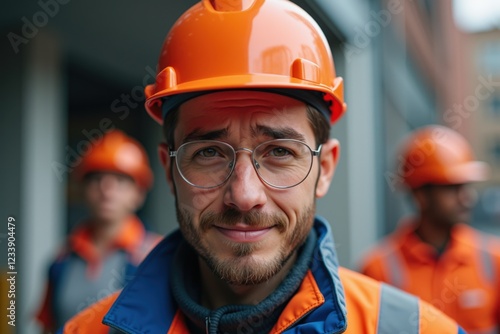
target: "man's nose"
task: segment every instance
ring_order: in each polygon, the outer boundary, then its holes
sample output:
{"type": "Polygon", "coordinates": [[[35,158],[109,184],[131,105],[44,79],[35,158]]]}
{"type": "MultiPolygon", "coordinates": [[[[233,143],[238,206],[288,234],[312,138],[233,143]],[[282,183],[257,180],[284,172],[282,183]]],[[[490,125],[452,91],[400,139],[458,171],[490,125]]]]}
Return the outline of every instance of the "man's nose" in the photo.
{"type": "Polygon", "coordinates": [[[267,202],[266,187],[259,177],[254,167],[251,154],[238,154],[235,160],[235,166],[232,174],[227,182],[227,185],[225,186],[224,203],[229,206],[234,207],[241,211],[248,211],[262,206],[267,202]]]}

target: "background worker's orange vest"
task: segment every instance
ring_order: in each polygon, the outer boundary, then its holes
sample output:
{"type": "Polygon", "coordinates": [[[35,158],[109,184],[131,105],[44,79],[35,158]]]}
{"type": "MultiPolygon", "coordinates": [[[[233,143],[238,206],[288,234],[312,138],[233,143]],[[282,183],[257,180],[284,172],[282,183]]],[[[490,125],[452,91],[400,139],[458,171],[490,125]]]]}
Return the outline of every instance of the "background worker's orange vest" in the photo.
{"type": "Polygon", "coordinates": [[[439,256],[431,246],[423,242],[414,232],[416,226],[412,223],[402,223],[396,232],[388,237],[369,253],[361,267],[361,272],[376,279],[390,284],[422,298],[453,318],[471,334],[478,333],[483,334],[498,333],[500,318],[500,283],[499,279],[500,261],[500,247],[495,238],[488,236],[465,225],[458,225],[454,228],[448,245],[444,253],[439,256]]]}

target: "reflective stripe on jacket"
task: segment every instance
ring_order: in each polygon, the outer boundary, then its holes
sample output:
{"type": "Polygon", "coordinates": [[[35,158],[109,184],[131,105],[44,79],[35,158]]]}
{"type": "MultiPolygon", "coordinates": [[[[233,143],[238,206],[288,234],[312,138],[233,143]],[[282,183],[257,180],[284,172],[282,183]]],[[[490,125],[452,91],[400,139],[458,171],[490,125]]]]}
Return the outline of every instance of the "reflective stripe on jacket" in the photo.
{"type": "MultiPolygon", "coordinates": [[[[431,306],[406,293],[351,271],[338,267],[333,240],[328,223],[317,217],[314,227],[318,235],[318,244],[314,253],[310,268],[297,292],[288,303],[275,325],[270,333],[309,333],[392,334],[397,333],[420,334],[441,333],[445,334],[466,333],[459,329],[455,322],[431,306]]],[[[176,248],[182,238],[178,230],[161,242],[150,254],[139,268],[136,276],[119,295],[115,294],[81,313],[65,325],[63,333],[109,333],[109,325],[113,330],[128,333],[188,333],[182,314],[178,311],[170,293],[167,272],[176,248]],[[103,316],[105,325],[99,324],[103,316]]]]}

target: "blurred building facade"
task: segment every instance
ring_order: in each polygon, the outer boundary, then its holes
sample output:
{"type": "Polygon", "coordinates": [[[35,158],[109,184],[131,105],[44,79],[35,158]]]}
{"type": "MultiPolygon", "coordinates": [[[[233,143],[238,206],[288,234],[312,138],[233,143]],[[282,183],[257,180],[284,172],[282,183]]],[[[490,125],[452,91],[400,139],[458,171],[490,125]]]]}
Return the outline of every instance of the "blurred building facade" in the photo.
{"type": "MultiPolygon", "coordinates": [[[[453,0],[442,1],[404,1],[402,15],[397,17],[392,29],[386,29],[381,46],[383,80],[382,91],[382,107],[385,127],[383,131],[385,159],[384,163],[385,169],[385,214],[382,234],[394,229],[400,217],[411,212],[410,201],[402,186],[400,175],[402,171],[394,170],[398,159],[398,146],[404,136],[410,131],[427,124],[436,123],[451,126],[447,119],[447,110],[457,103],[463,101],[467,93],[466,75],[463,70],[467,65],[469,60],[464,52],[464,35],[457,27],[453,18],[453,0]]],[[[461,133],[467,127],[467,121],[461,121],[452,127],[461,133]]],[[[387,5],[392,1],[386,1],[387,5]]]]}
{"type": "MultiPolygon", "coordinates": [[[[77,188],[70,178],[82,152],[91,148],[92,143],[110,128],[120,128],[139,139],[148,150],[156,178],[154,187],[141,214],[150,228],[164,234],[176,227],[174,204],[156,155],[157,143],[161,141],[161,128],[145,114],[142,88],[153,81],[158,54],[165,35],[181,13],[197,1],[193,0],[178,2],[156,1],[140,3],[132,0],[105,2],[74,2],[58,0],[31,2],[21,1],[0,14],[0,28],[6,38],[2,39],[0,65],[3,76],[1,93],[4,109],[0,114],[1,151],[9,157],[2,164],[2,187],[0,191],[2,219],[12,216],[17,220],[16,329],[1,322],[0,332],[35,333],[36,327],[30,320],[41,297],[46,266],[66,233],[82,215],[77,188]]],[[[486,133],[481,125],[470,126],[472,117],[465,119],[457,126],[445,114],[454,104],[461,103],[470,95],[470,74],[463,71],[471,61],[465,50],[464,36],[455,26],[452,16],[452,0],[433,1],[429,0],[294,0],[317,20],[331,44],[337,73],[344,78],[348,113],[332,130],[332,136],[339,139],[342,147],[340,162],[329,194],[318,201],[318,212],[332,223],[339,259],[344,266],[352,267],[363,253],[380,237],[393,229],[399,217],[409,210],[394,169],[397,144],[412,129],[430,123],[445,123],[473,137],[486,133]]],[[[6,230],[0,230],[2,254],[6,254],[6,230]]],[[[6,255],[0,261],[0,272],[7,273],[6,255]]],[[[2,310],[9,301],[5,293],[0,298],[2,310]]],[[[500,132],[492,129],[488,132],[492,138],[500,132]]],[[[498,106],[498,101],[484,104],[498,106]]]]}
{"type": "Polygon", "coordinates": [[[491,176],[489,181],[479,185],[480,192],[479,201],[475,212],[478,226],[498,234],[500,230],[500,31],[497,27],[490,30],[473,32],[466,35],[464,52],[468,55],[470,61],[467,68],[466,76],[468,95],[463,103],[463,115],[469,127],[464,132],[472,144],[479,159],[487,162],[491,169],[491,176]]]}

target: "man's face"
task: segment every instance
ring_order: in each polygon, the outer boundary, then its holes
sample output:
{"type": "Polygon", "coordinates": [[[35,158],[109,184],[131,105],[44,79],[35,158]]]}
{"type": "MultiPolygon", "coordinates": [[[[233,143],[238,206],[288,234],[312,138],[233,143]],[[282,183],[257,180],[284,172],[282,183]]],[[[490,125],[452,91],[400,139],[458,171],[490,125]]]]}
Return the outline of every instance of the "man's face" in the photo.
{"type": "MultiPolygon", "coordinates": [[[[181,178],[173,159],[169,159],[166,146],[160,148],[160,156],[165,167],[172,190],[175,194],[177,212],[180,228],[187,241],[194,247],[210,268],[218,277],[231,284],[244,285],[261,283],[276,275],[304,241],[312,226],[315,209],[315,197],[323,196],[327,190],[333,171],[328,175],[319,172],[320,158],[314,157],[310,174],[300,185],[286,189],[276,189],[266,185],[260,180],[252,164],[250,152],[244,151],[237,153],[234,171],[226,183],[213,189],[201,189],[190,185],[181,178]]],[[[313,150],[317,149],[312,128],[307,118],[305,105],[298,101],[281,95],[259,92],[239,92],[214,93],[195,98],[180,106],[178,124],[175,131],[175,149],[185,142],[204,139],[216,140],[228,143],[236,149],[245,148],[252,150],[260,143],[277,138],[293,138],[307,143],[313,150]]],[[[331,151],[337,149],[337,142],[329,142],[323,146],[328,152],[323,152],[329,162],[335,161],[331,151]]],[[[334,169],[334,164],[326,170],[334,169]]]]}
{"type": "Polygon", "coordinates": [[[121,174],[105,172],[90,173],[85,179],[84,188],[84,196],[92,217],[100,222],[108,222],[112,223],[122,220],[135,211],[141,205],[143,198],[143,193],[131,177],[121,174]]]}
{"type": "Polygon", "coordinates": [[[421,190],[424,196],[423,205],[421,205],[422,210],[437,224],[450,227],[458,223],[468,223],[470,219],[470,213],[476,199],[476,192],[468,185],[458,184],[456,185],[431,185],[423,187],[421,190]]]}

